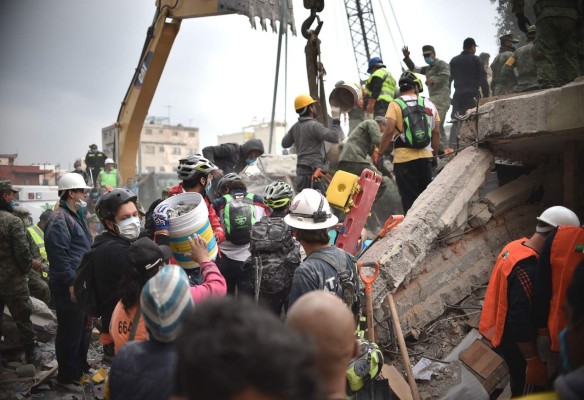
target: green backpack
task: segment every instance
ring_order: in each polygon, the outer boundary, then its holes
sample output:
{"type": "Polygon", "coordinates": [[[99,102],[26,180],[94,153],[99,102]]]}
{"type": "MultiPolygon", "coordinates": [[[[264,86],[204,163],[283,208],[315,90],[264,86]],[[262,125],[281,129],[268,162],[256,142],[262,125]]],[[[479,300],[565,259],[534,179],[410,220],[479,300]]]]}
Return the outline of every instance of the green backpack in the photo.
{"type": "Polygon", "coordinates": [[[232,243],[238,245],[245,245],[250,243],[251,239],[251,230],[256,221],[255,218],[255,208],[253,200],[254,194],[248,192],[245,196],[241,195],[232,196],[228,194],[223,196],[226,201],[223,215],[226,239],[232,243]]]}
{"type": "Polygon", "coordinates": [[[405,143],[406,147],[421,149],[427,147],[431,141],[431,127],[429,122],[429,118],[424,105],[425,97],[418,96],[416,104],[414,106],[410,106],[400,98],[394,100],[400,107],[402,111],[404,130],[405,143]]]}

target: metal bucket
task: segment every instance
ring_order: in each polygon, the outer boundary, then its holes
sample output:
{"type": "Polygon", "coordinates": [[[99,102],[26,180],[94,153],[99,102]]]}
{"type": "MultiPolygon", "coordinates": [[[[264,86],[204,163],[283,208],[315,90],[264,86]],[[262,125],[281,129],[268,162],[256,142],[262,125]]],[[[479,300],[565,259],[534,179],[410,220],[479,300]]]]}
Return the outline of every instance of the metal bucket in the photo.
{"type": "Polygon", "coordinates": [[[341,112],[347,112],[351,110],[358,105],[359,100],[362,94],[361,87],[357,84],[351,84],[345,83],[338,86],[333,89],[329,96],[329,102],[331,106],[340,107],[341,112]]]}

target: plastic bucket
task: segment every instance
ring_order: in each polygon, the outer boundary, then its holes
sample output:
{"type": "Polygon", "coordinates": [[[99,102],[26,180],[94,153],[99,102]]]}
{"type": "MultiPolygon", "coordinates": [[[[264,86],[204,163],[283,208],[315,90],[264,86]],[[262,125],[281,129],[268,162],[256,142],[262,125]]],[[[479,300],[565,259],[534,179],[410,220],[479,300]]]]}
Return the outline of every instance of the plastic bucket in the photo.
{"type": "Polygon", "coordinates": [[[346,83],[336,87],[332,91],[329,96],[329,102],[331,106],[340,107],[341,112],[347,112],[351,110],[358,105],[359,100],[362,94],[360,86],[356,84],[350,84],[346,83]]]}
{"type": "Polygon", "coordinates": [[[174,253],[174,257],[180,266],[186,269],[198,268],[198,264],[184,253],[190,253],[191,249],[188,240],[194,234],[200,235],[206,242],[209,256],[213,261],[216,257],[218,252],[218,248],[213,231],[210,224],[207,206],[201,195],[197,193],[182,193],[171,197],[162,202],[157,208],[166,203],[171,208],[181,205],[195,205],[195,208],[179,216],[169,217],[169,235],[170,241],[169,245],[174,253]]]}

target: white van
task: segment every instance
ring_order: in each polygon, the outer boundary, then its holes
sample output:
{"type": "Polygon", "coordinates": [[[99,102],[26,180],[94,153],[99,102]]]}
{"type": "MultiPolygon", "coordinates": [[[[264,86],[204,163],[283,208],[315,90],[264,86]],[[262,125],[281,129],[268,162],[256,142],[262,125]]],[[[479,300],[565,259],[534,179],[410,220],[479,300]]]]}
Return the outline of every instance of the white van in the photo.
{"type": "Polygon", "coordinates": [[[17,205],[24,207],[30,211],[33,220],[33,224],[36,224],[39,220],[41,213],[47,209],[54,209],[55,205],[58,201],[58,186],[28,185],[13,185],[16,189],[20,189],[18,197],[15,201],[17,205]]]}

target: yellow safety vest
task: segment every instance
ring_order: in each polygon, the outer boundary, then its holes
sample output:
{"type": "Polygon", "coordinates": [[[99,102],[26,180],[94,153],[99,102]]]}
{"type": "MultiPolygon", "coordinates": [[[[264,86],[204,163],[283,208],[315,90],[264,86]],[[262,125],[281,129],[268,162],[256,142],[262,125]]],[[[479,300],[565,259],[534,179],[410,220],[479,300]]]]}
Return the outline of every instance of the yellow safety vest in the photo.
{"type": "Polygon", "coordinates": [[[388,102],[388,103],[392,101],[395,93],[396,88],[396,84],[395,80],[392,75],[388,72],[386,68],[379,68],[371,74],[366,83],[366,95],[371,96],[370,84],[371,80],[375,77],[381,78],[383,82],[381,91],[379,95],[375,100],[379,101],[379,100],[388,102]]]}
{"type": "Polygon", "coordinates": [[[104,187],[108,186],[117,187],[117,169],[113,168],[112,169],[108,174],[103,168],[100,172],[101,182],[101,186],[104,187]]]}
{"type": "Polygon", "coordinates": [[[32,225],[26,228],[28,229],[28,230],[35,243],[39,249],[42,259],[46,261],[47,265],[48,264],[48,260],[44,241],[44,234],[40,228],[36,225],[32,225]]]}

